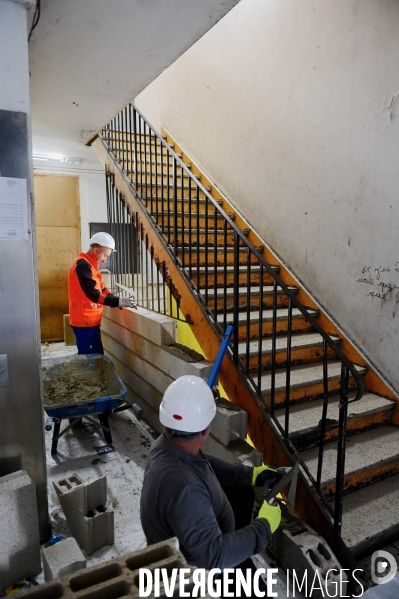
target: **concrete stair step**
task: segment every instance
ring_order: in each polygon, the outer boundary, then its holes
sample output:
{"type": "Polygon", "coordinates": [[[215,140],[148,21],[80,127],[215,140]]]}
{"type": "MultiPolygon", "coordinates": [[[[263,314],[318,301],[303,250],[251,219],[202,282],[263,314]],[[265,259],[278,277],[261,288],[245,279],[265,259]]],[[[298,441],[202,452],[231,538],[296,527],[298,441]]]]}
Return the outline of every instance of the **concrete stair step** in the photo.
{"type": "MultiPolygon", "coordinates": [[[[110,129],[104,128],[101,135],[105,138],[109,138],[113,140],[129,140],[134,139],[134,133],[127,131],[120,131],[116,129],[110,129]]],[[[159,138],[152,133],[149,134],[136,132],[136,139],[146,139],[151,138],[151,140],[159,138]]],[[[163,134],[158,135],[164,140],[166,140],[167,135],[163,134]]]]}
{"type": "MultiPolygon", "coordinates": [[[[203,266],[197,267],[192,265],[191,272],[189,267],[185,269],[188,276],[199,289],[209,288],[214,288],[216,279],[216,286],[219,288],[224,288],[235,284],[234,266],[225,266],[223,265],[210,268],[203,266]]],[[[249,276],[247,266],[239,266],[238,273],[238,285],[247,285],[249,278],[250,284],[260,284],[260,269],[259,265],[252,265],[249,276]]],[[[263,280],[264,284],[271,284],[274,280],[271,274],[264,270],[263,273],[263,280]]],[[[280,269],[279,265],[270,265],[274,272],[278,273],[280,269]]]]}
{"type": "MultiPolygon", "coordinates": [[[[387,424],[390,420],[392,412],[396,405],[394,401],[381,397],[367,391],[360,400],[349,405],[347,426],[349,435],[365,430],[378,427],[387,424]]],[[[322,417],[323,399],[290,407],[290,423],[289,428],[291,440],[297,449],[302,450],[308,449],[318,444],[320,439],[320,428],[319,424],[322,417]]],[[[339,404],[339,396],[331,396],[328,402],[325,441],[331,441],[337,438],[338,432],[339,404]]],[[[277,409],[274,414],[284,427],[285,409],[277,409]]],[[[354,393],[350,393],[349,399],[354,398],[354,393]]]]}
{"type": "MultiPolygon", "coordinates": [[[[184,244],[188,251],[190,244],[192,248],[198,245],[198,244],[202,246],[208,244],[213,246],[216,242],[217,247],[234,247],[235,239],[235,231],[231,229],[227,230],[225,234],[224,230],[217,229],[215,234],[214,227],[209,226],[207,231],[205,230],[199,231],[199,235],[195,228],[178,231],[177,240],[179,245],[184,244]]],[[[174,228],[170,226],[170,229],[166,228],[163,229],[162,233],[168,240],[170,244],[174,244],[175,235],[174,228]]],[[[241,246],[245,245],[245,240],[239,239],[239,245],[241,246]]],[[[246,229],[245,230],[241,230],[244,235],[248,235],[250,230],[246,229]]]]}
{"type": "MultiPolygon", "coordinates": [[[[297,334],[292,336],[291,341],[291,365],[303,363],[318,362],[322,360],[323,352],[323,339],[320,333],[312,333],[297,334]]],[[[250,342],[247,356],[246,343],[239,343],[238,353],[245,364],[248,359],[250,369],[257,369],[259,352],[260,350],[262,355],[261,363],[264,370],[272,367],[272,338],[261,338],[261,349],[259,339],[250,342]]],[[[280,336],[276,338],[276,364],[281,367],[285,366],[287,355],[287,336],[280,336]]],[[[327,356],[332,359],[335,357],[335,352],[328,346],[327,356]]],[[[336,336],[331,337],[339,346],[342,340],[336,336]]]]}
{"type": "MultiPolygon", "coordinates": [[[[150,161],[146,161],[138,162],[139,166],[141,164],[141,168],[132,168],[134,169],[127,168],[126,171],[129,174],[136,173],[139,175],[149,175],[161,177],[167,177],[173,176],[173,169],[171,165],[168,169],[162,168],[157,168],[155,173],[155,168],[152,167],[159,164],[158,162],[150,161]]],[[[130,161],[124,156],[123,160],[129,167],[130,161]]],[[[201,175],[195,174],[191,175],[198,180],[200,180],[201,175]]],[[[189,163],[184,165],[190,170],[192,165],[189,163]]],[[[190,175],[183,170],[183,176],[187,177],[190,175]]],[[[180,176],[180,170],[177,175],[180,176]]]]}
{"type": "MultiPolygon", "coordinates": [[[[292,367],[290,375],[290,403],[316,399],[322,397],[323,393],[323,363],[317,363],[315,364],[306,364],[292,367]]],[[[338,360],[328,361],[328,388],[330,394],[339,389],[341,373],[341,362],[338,360]]],[[[275,399],[276,405],[281,404],[285,401],[286,389],[286,368],[276,370],[275,383],[275,399]]],[[[271,373],[262,374],[261,381],[261,387],[264,398],[270,402],[270,398],[272,381],[271,373]]],[[[366,372],[366,367],[356,366],[358,373],[362,375],[366,372]]],[[[350,376],[349,386],[353,386],[353,380],[350,376]]]]}
{"type": "MultiPolygon", "coordinates": [[[[182,261],[183,268],[188,267],[189,263],[194,269],[198,266],[203,266],[208,265],[209,270],[215,266],[222,266],[223,264],[232,265],[235,259],[234,247],[221,248],[217,246],[208,247],[200,246],[193,247],[191,252],[185,247],[178,247],[177,252],[179,257],[182,261]],[[215,260],[215,253],[216,255],[216,263],[215,260]]],[[[238,260],[240,265],[248,264],[248,247],[240,247],[238,260]]],[[[252,265],[256,265],[259,264],[258,258],[251,252],[250,260],[252,265]]],[[[259,246],[255,248],[259,253],[263,253],[264,249],[264,246],[259,246]]],[[[171,250],[173,251],[173,246],[171,246],[171,250]]]]}
{"type": "MultiPolygon", "coordinates": [[[[143,181],[143,182],[137,181],[137,190],[140,194],[142,200],[150,201],[154,201],[168,198],[173,201],[174,197],[174,190],[172,184],[166,184],[162,185],[143,181]]],[[[202,189],[196,187],[194,181],[191,186],[178,184],[176,187],[176,198],[178,201],[182,199],[190,201],[193,206],[197,201],[197,193],[200,200],[206,197],[202,189]]],[[[204,189],[210,194],[212,190],[212,186],[204,186],[204,189]]],[[[209,205],[211,205],[212,201],[209,201],[209,205]]],[[[222,203],[221,199],[218,203],[222,203]]]]}
{"type": "MultiPolygon", "coordinates": [[[[360,433],[347,438],[345,468],[344,492],[350,492],[386,477],[390,474],[395,474],[399,472],[399,428],[388,425],[383,427],[360,433]]],[[[337,442],[326,444],[324,451],[322,477],[321,481],[323,489],[327,496],[333,496],[335,492],[337,453],[337,442]]],[[[312,475],[316,477],[317,470],[318,448],[316,447],[301,453],[301,457],[306,463],[312,475]]]]}
{"type": "MultiPolygon", "coordinates": [[[[200,231],[204,229],[208,222],[208,228],[214,231],[215,222],[218,231],[224,231],[225,218],[223,214],[217,213],[208,214],[208,216],[200,212],[199,217],[196,212],[194,213],[177,211],[177,226],[180,231],[184,223],[184,228],[197,232],[198,227],[200,231]]],[[[174,211],[166,211],[162,209],[162,205],[160,203],[158,213],[154,209],[150,214],[155,223],[162,229],[173,228],[175,220],[174,211]]],[[[229,213],[228,215],[231,220],[235,220],[235,213],[229,213]]],[[[231,231],[231,226],[228,222],[227,229],[231,231]]]]}
{"type": "Polygon", "coordinates": [[[342,539],[352,552],[355,559],[359,559],[386,545],[399,537],[399,475],[396,474],[344,497],[342,525],[342,539]]]}
{"type": "MultiPolygon", "coordinates": [[[[173,215],[174,207],[173,203],[174,201],[173,195],[163,195],[159,194],[158,196],[148,197],[149,198],[144,197],[142,198],[145,203],[150,206],[149,212],[152,214],[156,214],[157,205],[158,203],[158,213],[165,212],[168,207],[164,204],[168,202],[172,203],[169,212],[173,215]]],[[[181,212],[183,207],[183,212],[186,213],[197,214],[196,210],[192,209],[197,207],[197,199],[185,197],[183,199],[178,197],[177,204],[177,209],[181,212]]],[[[212,201],[201,196],[198,201],[201,208],[205,208],[205,203],[208,202],[208,207],[212,208],[212,201]]],[[[223,200],[215,199],[213,201],[222,206],[223,200]]],[[[211,214],[207,215],[211,217],[211,214]]]]}
{"type": "MultiPolygon", "coordinates": [[[[235,288],[232,286],[224,289],[217,287],[215,295],[215,288],[209,289],[204,289],[200,290],[201,296],[205,298],[211,310],[215,310],[215,302],[218,310],[231,310],[234,308],[235,294],[235,288]]],[[[259,308],[261,300],[261,288],[257,286],[238,287],[238,301],[239,309],[245,309],[248,305],[252,308],[259,308]]],[[[273,286],[265,285],[262,291],[262,306],[266,308],[272,308],[274,299],[273,290],[273,286]]],[[[289,303],[289,298],[279,286],[277,292],[277,307],[288,307],[289,303]]],[[[289,289],[296,295],[298,288],[290,285],[289,289]]]]}
{"type": "MultiPolygon", "coordinates": [[[[272,334],[273,324],[273,315],[271,309],[265,309],[261,312],[258,310],[243,311],[238,313],[238,336],[239,340],[246,339],[248,326],[249,326],[249,335],[250,339],[254,339],[259,338],[260,329],[259,322],[259,318],[261,315],[261,333],[262,337],[272,334]]],[[[312,330],[312,325],[307,321],[299,310],[295,308],[292,311],[292,333],[312,330]]],[[[288,309],[284,308],[278,308],[277,313],[276,326],[277,334],[282,334],[287,332],[288,320],[288,309]]],[[[217,320],[222,324],[232,322],[234,317],[233,312],[228,311],[225,319],[223,314],[217,314],[217,320]]],[[[308,312],[315,317],[317,316],[317,310],[309,310],[308,312]]]]}

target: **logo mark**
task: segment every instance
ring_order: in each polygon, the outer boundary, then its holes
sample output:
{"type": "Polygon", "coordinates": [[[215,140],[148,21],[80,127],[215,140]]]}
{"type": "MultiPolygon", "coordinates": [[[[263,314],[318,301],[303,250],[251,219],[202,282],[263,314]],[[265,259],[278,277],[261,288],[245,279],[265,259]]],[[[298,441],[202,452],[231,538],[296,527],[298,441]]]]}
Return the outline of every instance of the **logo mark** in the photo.
{"type": "Polygon", "coordinates": [[[372,579],[375,584],[385,584],[391,581],[395,576],[397,572],[397,565],[396,560],[393,555],[386,551],[382,550],[378,550],[372,554],[371,561],[371,575],[372,579]]]}

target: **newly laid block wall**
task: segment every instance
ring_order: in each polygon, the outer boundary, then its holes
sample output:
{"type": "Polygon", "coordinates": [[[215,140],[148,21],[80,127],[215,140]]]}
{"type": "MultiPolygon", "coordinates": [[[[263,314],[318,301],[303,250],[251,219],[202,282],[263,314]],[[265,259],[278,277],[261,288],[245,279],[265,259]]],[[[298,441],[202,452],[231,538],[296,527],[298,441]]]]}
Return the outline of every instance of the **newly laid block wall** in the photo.
{"type": "Polygon", "coordinates": [[[209,375],[212,364],[204,359],[198,362],[190,362],[187,354],[173,347],[177,342],[177,326],[175,321],[169,318],[141,308],[137,310],[105,308],[102,323],[102,338],[106,355],[112,360],[117,371],[128,388],[127,400],[136,402],[144,411],[144,419],[157,433],[162,431],[158,418],[158,410],[164,391],[175,379],[182,375],[191,374],[207,379],[209,375]]]}

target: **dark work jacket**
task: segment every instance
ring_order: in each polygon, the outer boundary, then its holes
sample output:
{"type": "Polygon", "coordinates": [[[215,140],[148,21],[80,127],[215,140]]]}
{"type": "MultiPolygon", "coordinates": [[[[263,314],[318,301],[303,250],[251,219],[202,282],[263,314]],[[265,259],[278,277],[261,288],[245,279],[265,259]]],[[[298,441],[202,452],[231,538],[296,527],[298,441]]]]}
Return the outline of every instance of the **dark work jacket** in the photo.
{"type": "Polygon", "coordinates": [[[247,526],[236,531],[233,511],[220,484],[232,486],[251,486],[253,468],[249,466],[234,464],[200,452],[196,457],[167,440],[163,434],[152,445],[147,460],[141,497],[141,522],[148,544],[150,545],[175,536],[179,539],[180,549],[189,564],[207,569],[233,567],[242,562],[251,555],[263,551],[271,537],[270,527],[266,519],[255,519],[247,526]]]}

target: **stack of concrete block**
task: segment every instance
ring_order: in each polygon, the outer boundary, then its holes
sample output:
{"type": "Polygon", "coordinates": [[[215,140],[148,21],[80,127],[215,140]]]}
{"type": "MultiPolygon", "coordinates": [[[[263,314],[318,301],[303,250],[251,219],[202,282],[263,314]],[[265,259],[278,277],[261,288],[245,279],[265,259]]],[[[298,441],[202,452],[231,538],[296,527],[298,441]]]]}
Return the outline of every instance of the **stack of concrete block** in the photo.
{"type": "Polygon", "coordinates": [[[42,555],[43,561],[43,567],[45,580],[49,581],[71,573],[86,567],[86,560],[75,539],[72,537],[63,540],[55,544],[43,549],[42,555]]]}
{"type": "MultiPolygon", "coordinates": [[[[187,348],[186,356],[182,345],[176,352],[177,332],[176,322],[168,317],[144,309],[116,311],[105,307],[102,322],[102,338],[106,354],[112,361],[118,373],[128,388],[127,401],[138,403],[144,410],[143,420],[159,433],[163,433],[163,426],[159,423],[158,412],[163,394],[170,383],[182,375],[192,374],[207,380],[213,364],[202,358],[196,362],[191,359],[192,351],[187,348]]],[[[216,416],[211,426],[211,431],[204,446],[204,451],[233,462],[259,466],[262,462],[261,454],[246,442],[247,413],[226,400],[221,399],[216,416]]]]}
{"type": "MultiPolygon", "coordinates": [[[[176,537],[168,540],[131,553],[126,556],[111,560],[65,576],[56,581],[50,582],[36,587],[25,592],[23,596],[32,599],[57,599],[61,597],[65,599],[80,598],[84,597],[88,599],[97,598],[109,599],[128,596],[133,599],[139,596],[139,583],[140,569],[145,568],[152,572],[156,569],[161,568],[168,570],[169,581],[173,569],[188,568],[192,574],[194,568],[188,566],[178,547],[178,542],[176,537]]],[[[158,596],[165,597],[165,589],[161,581],[158,596]]],[[[185,591],[190,592],[193,586],[192,580],[185,587],[185,591]]],[[[179,587],[179,574],[176,580],[175,588],[178,593],[179,587]]],[[[154,593],[150,593],[149,597],[155,597],[154,593]]],[[[175,592],[174,597],[179,595],[175,592]]],[[[185,578],[190,577],[186,574],[185,578]]]]}
{"type": "Polygon", "coordinates": [[[209,376],[213,364],[204,359],[197,362],[187,361],[184,351],[178,353],[170,348],[177,343],[177,326],[176,321],[166,316],[141,308],[137,310],[113,310],[105,306],[102,321],[102,339],[106,355],[111,359],[115,367],[128,389],[127,400],[132,403],[137,403],[144,410],[143,419],[158,433],[163,433],[163,426],[159,423],[158,410],[165,390],[174,380],[183,375],[192,374],[206,380],[209,376]]]}
{"type": "Polygon", "coordinates": [[[26,472],[22,470],[0,477],[0,524],[1,528],[0,539],[0,592],[12,584],[19,582],[30,575],[38,575],[41,571],[39,529],[37,510],[36,487],[26,472]]]}
{"type": "Polygon", "coordinates": [[[90,555],[103,546],[114,543],[114,511],[107,503],[107,492],[106,475],[86,484],[76,473],[69,477],[53,483],[54,487],[67,520],[70,531],[87,555],[90,555]]]}

